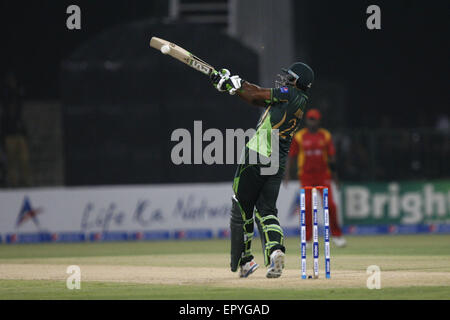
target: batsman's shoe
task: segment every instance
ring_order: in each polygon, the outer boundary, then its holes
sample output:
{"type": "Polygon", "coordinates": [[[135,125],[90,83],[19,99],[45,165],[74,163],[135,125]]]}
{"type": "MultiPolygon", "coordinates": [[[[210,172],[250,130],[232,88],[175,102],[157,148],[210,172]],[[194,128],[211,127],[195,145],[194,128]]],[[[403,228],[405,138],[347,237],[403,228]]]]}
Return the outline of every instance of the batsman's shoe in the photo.
{"type": "Polygon", "coordinates": [[[270,256],[270,264],[267,271],[266,276],[268,278],[277,278],[281,276],[283,268],[284,268],[284,261],[285,255],[282,251],[278,249],[273,252],[270,256]]]}
{"type": "Polygon", "coordinates": [[[245,264],[240,266],[240,270],[239,277],[241,278],[245,278],[252,274],[259,266],[254,260],[250,260],[252,261],[245,263],[245,264]]]}
{"type": "Polygon", "coordinates": [[[337,247],[345,247],[347,243],[345,238],[341,236],[342,237],[333,237],[332,239],[334,243],[337,247]]]}

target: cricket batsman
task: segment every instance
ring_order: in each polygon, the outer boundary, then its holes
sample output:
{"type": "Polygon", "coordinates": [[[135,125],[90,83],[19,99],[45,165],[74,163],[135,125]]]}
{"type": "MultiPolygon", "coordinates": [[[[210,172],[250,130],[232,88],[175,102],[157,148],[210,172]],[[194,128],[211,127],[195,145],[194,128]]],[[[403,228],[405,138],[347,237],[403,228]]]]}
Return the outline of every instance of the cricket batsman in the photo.
{"type": "Polygon", "coordinates": [[[308,98],[308,91],[311,87],[314,79],[314,73],[309,66],[300,62],[292,64],[288,69],[282,69],[283,73],[275,83],[275,88],[262,88],[246,81],[237,75],[232,76],[227,69],[222,69],[211,74],[212,83],[217,90],[238,96],[247,102],[253,105],[264,107],[265,111],[258,122],[255,136],[246,144],[234,178],[231,217],[230,221],[231,239],[231,271],[235,272],[240,268],[239,276],[245,278],[254,272],[259,266],[254,260],[251,249],[251,244],[253,239],[255,218],[261,237],[265,262],[267,269],[266,278],[277,278],[281,276],[284,265],[285,252],[283,231],[278,218],[276,204],[281,182],[284,176],[285,164],[289,151],[292,138],[300,125],[308,98]],[[275,174],[262,174],[263,169],[268,166],[262,161],[254,163],[250,160],[255,152],[262,158],[272,156],[272,150],[278,150],[277,154],[278,166],[275,174]],[[278,137],[276,145],[271,144],[274,133],[278,137]]]}
{"type": "MultiPolygon", "coordinates": [[[[339,225],[337,215],[337,207],[333,197],[331,182],[333,180],[337,181],[335,149],[331,133],[327,130],[320,127],[320,121],[322,116],[319,110],[315,109],[309,109],[305,117],[305,121],[306,127],[296,133],[292,141],[286,168],[286,180],[288,179],[289,169],[292,161],[296,158],[297,162],[298,176],[301,186],[324,186],[328,187],[330,228],[333,242],[339,247],[344,247],[346,242],[339,225]]],[[[311,241],[312,234],[311,199],[311,192],[306,192],[305,197],[306,241],[311,241]]]]}

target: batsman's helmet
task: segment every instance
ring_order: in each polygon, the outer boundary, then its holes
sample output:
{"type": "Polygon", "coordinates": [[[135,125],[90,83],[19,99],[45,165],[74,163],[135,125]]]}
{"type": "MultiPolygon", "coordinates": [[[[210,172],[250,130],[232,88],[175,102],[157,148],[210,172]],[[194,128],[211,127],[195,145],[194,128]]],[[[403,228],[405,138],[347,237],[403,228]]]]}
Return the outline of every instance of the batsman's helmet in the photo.
{"type": "Polygon", "coordinates": [[[314,73],[312,69],[306,64],[301,62],[297,62],[293,64],[287,69],[283,68],[281,70],[286,74],[282,75],[278,75],[281,79],[281,81],[276,81],[277,84],[285,85],[288,84],[294,85],[298,88],[306,91],[311,87],[314,80],[314,73]]]}

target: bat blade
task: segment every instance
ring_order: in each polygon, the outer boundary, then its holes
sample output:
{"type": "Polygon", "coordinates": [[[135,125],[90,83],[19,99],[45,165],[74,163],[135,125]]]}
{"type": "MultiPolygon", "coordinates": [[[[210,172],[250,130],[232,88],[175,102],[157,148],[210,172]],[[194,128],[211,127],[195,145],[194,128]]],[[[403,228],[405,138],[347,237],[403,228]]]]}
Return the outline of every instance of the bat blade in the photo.
{"type": "Polygon", "coordinates": [[[161,50],[161,46],[168,45],[171,49],[168,55],[186,64],[192,68],[209,76],[215,69],[210,65],[201,59],[191,53],[185,49],[173,43],[163,39],[156,37],[152,37],[150,42],[150,46],[158,50],[161,50]]]}

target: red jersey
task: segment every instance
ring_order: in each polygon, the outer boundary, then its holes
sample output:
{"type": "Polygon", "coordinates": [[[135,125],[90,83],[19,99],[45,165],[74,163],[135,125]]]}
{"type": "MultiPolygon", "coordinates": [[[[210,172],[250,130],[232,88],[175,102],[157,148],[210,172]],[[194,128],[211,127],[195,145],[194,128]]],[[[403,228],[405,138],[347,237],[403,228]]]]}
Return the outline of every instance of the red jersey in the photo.
{"type": "Polygon", "coordinates": [[[328,165],[328,157],[335,155],[335,148],[332,139],[331,133],[325,129],[321,128],[315,133],[310,132],[306,127],[296,133],[293,138],[292,141],[289,154],[290,157],[297,157],[298,173],[299,177],[318,176],[325,178],[331,178],[331,172],[328,165]]]}

